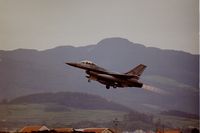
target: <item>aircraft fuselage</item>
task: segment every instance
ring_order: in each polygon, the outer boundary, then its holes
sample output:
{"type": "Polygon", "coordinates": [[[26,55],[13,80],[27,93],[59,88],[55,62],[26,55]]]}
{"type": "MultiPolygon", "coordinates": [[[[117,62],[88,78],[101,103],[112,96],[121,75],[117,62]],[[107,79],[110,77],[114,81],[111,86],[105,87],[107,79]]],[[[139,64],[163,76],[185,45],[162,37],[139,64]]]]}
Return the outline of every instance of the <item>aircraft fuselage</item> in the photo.
{"type": "Polygon", "coordinates": [[[113,88],[120,87],[137,87],[141,88],[143,85],[142,83],[138,82],[138,80],[133,78],[129,79],[122,79],[114,77],[110,75],[105,74],[101,74],[94,72],[90,71],[86,71],[87,74],[91,76],[88,77],[89,81],[90,79],[93,80],[99,81],[101,83],[107,85],[109,82],[109,85],[115,87],[113,88]]]}

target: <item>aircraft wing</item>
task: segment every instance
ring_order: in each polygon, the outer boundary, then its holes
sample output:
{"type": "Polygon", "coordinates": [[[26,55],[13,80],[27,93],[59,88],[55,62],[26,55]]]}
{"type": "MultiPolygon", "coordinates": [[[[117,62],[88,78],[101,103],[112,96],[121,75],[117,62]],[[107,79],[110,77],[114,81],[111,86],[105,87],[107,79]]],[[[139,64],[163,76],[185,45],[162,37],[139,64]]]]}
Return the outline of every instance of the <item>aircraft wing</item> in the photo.
{"type": "Polygon", "coordinates": [[[124,79],[136,78],[140,78],[138,76],[132,75],[123,74],[113,73],[107,73],[105,74],[110,75],[117,78],[124,79]]]}

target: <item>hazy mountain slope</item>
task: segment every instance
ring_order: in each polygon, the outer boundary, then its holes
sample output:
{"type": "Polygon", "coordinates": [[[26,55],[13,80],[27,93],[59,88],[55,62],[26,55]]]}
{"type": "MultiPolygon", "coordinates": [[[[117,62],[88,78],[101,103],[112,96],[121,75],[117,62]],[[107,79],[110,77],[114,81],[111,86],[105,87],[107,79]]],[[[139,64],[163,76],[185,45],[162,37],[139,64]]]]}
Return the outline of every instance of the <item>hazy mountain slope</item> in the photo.
{"type": "Polygon", "coordinates": [[[126,107],[107,100],[99,96],[84,93],[72,92],[59,92],[57,93],[42,93],[34,94],[18,97],[10,101],[9,100],[9,104],[46,104],[53,103],[55,104],[64,106],[68,108],[87,109],[96,109],[103,110],[103,109],[107,110],[111,110],[124,111],[128,112],[132,109],[130,109],[126,107]]]}
{"type": "Polygon", "coordinates": [[[198,113],[198,85],[199,81],[198,76],[198,65],[199,55],[194,55],[179,51],[167,50],[163,50],[155,48],[146,47],[142,45],[133,43],[121,38],[109,38],[101,41],[96,45],[90,45],[82,47],[63,46],[43,51],[21,49],[10,51],[0,51],[0,73],[4,76],[0,76],[0,92],[1,90],[0,98],[11,98],[27,94],[42,92],[76,91],[100,95],[114,101],[139,110],[147,111],[156,107],[156,110],[161,109],[176,109],[194,113],[198,113]],[[84,71],[64,65],[65,61],[79,61],[84,59],[87,59],[92,61],[101,66],[113,71],[126,72],[140,63],[146,64],[147,68],[141,78],[144,83],[163,89],[171,94],[162,95],[145,91],[137,88],[127,88],[112,90],[106,90],[104,85],[102,85],[96,82],[88,83],[87,82],[84,71]]]}
{"type": "Polygon", "coordinates": [[[170,116],[174,116],[187,118],[196,119],[198,120],[199,119],[199,115],[197,115],[186,113],[181,111],[173,110],[168,110],[170,111],[165,111],[161,112],[161,114],[170,116]]]}

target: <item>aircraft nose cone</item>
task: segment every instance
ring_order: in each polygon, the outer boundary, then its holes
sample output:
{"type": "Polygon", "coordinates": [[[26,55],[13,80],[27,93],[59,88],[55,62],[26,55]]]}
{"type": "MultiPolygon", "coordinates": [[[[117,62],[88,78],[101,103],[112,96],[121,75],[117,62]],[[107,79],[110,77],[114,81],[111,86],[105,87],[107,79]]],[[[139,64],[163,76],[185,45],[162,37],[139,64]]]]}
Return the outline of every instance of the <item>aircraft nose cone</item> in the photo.
{"type": "Polygon", "coordinates": [[[68,62],[64,63],[71,66],[76,66],[76,63],[68,62]]]}
{"type": "Polygon", "coordinates": [[[75,63],[67,62],[64,64],[70,65],[70,66],[74,64],[75,63]]]}

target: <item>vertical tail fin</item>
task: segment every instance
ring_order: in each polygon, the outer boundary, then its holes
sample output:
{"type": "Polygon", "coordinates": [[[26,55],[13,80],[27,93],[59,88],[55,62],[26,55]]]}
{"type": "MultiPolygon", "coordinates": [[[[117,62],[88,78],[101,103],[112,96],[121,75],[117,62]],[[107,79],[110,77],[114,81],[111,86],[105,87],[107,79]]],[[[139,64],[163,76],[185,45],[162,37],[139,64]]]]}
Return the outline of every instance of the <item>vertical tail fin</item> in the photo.
{"type": "Polygon", "coordinates": [[[128,72],[124,74],[132,75],[135,75],[139,77],[143,72],[146,67],[145,65],[141,64],[139,65],[128,72]]]}

